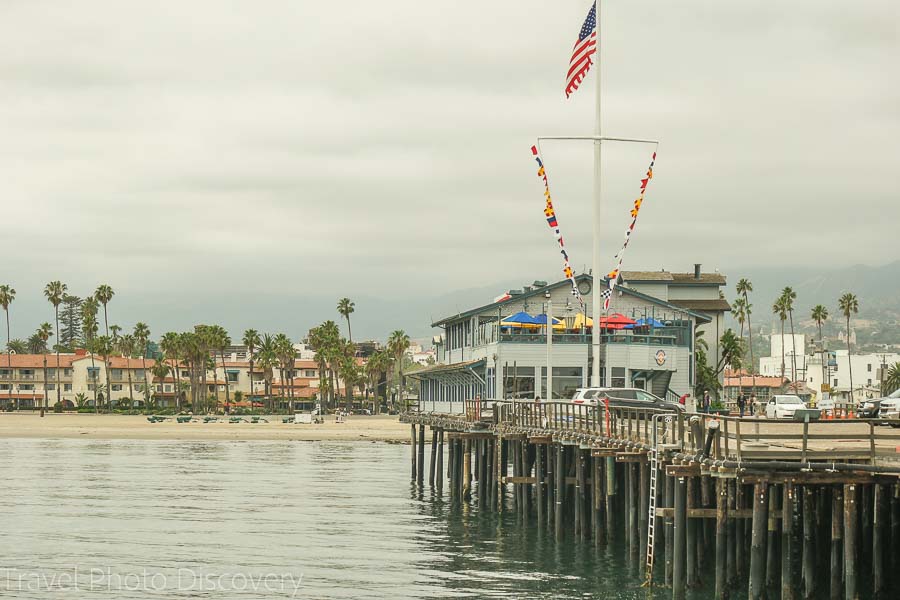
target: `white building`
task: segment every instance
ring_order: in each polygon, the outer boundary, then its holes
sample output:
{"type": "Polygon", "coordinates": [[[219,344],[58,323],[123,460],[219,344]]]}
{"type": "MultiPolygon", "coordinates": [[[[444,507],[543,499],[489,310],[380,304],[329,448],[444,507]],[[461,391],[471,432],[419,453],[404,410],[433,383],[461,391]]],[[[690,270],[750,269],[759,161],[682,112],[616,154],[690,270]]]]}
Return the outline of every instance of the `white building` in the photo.
{"type": "Polygon", "coordinates": [[[759,358],[759,373],[765,376],[781,377],[782,376],[800,381],[806,378],[808,359],[805,346],[805,334],[796,333],[792,336],[788,332],[783,336],[779,333],[770,335],[770,356],[759,358]],[[782,348],[784,348],[784,371],[782,374],[782,348]],[[794,359],[796,359],[796,377],[793,377],[794,359]]]}
{"type": "Polygon", "coordinates": [[[860,354],[848,355],[847,349],[825,353],[824,368],[821,354],[807,356],[807,366],[806,381],[810,388],[819,391],[823,389],[822,384],[827,384],[834,394],[847,398],[850,390],[851,366],[855,401],[868,397],[876,397],[880,395],[881,375],[880,370],[885,364],[887,368],[900,361],[900,354],[894,353],[860,354]]]}
{"type": "MultiPolygon", "coordinates": [[[[437,365],[409,374],[420,382],[420,404],[423,409],[459,411],[463,401],[480,396],[485,399],[547,397],[547,333],[541,326],[516,327],[500,324],[519,312],[542,316],[549,299],[555,319],[560,320],[552,336],[552,398],[570,398],[577,387],[586,386],[591,379],[592,360],[591,321],[574,298],[568,280],[547,285],[543,282],[517,290],[511,290],[508,298],[468,310],[432,323],[444,330],[436,346],[437,365]]],[[[694,327],[711,323],[709,317],[623,285],[618,287],[611,301],[610,310],[601,315],[600,385],[643,387],[659,396],[671,398],[693,392],[694,327]],[[619,317],[648,324],[626,329],[611,327],[607,318],[620,321],[619,317]]],[[[588,313],[591,305],[592,284],[590,275],[578,275],[577,280],[588,313]]]]}

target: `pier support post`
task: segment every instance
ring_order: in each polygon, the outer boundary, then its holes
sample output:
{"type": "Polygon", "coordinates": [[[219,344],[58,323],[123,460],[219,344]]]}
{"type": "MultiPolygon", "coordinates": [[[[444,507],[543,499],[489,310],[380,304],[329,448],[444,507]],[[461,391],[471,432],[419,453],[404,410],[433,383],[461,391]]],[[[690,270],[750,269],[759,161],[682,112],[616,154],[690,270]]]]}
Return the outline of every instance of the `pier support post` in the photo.
{"type": "Polygon", "coordinates": [[[687,497],[685,477],[678,477],[675,482],[674,518],[674,543],[673,574],[672,578],[673,600],[685,600],[685,589],[686,565],[685,561],[686,547],[686,495],[687,497]]]}
{"type": "Polygon", "coordinates": [[[602,511],[604,505],[603,500],[602,464],[602,458],[598,457],[591,457],[592,471],[592,485],[593,533],[595,545],[601,545],[604,541],[604,517],[602,511]]]}
{"type": "Polygon", "coordinates": [[[416,425],[412,423],[411,428],[411,480],[415,481],[417,477],[417,444],[416,425]]]}
{"type": "Polygon", "coordinates": [[[834,486],[832,490],[831,525],[830,572],[830,600],[840,600],[844,594],[842,577],[843,569],[842,551],[843,547],[843,495],[841,486],[834,486]]]}
{"type": "Polygon", "coordinates": [[[792,483],[788,482],[783,485],[782,496],[782,539],[781,552],[782,556],[781,565],[781,600],[794,600],[794,593],[792,563],[793,535],[793,522],[795,491],[792,483]]]}
{"type": "Polygon", "coordinates": [[[468,502],[471,498],[471,440],[467,437],[463,442],[463,479],[462,500],[468,502]]]}
{"type": "Polygon", "coordinates": [[[436,476],[435,483],[437,494],[442,496],[443,488],[443,474],[444,452],[444,431],[441,427],[437,432],[438,437],[436,467],[436,476]]]}
{"type": "Polygon", "coordinates": [[[639,471],[638,516],[639,556],[640,560],[645,560],[647,553],[647,546],[649,510],[649,464],[643,461],[639,463],[638,473],[639,471]]]}
{"type": "MultiPolygon", "coordinates": [[[[699,584],[697,558],[697,545],[698,537],[697,532],[699,523],[697,518],[688,518],[686,521],[686,540],[687,544],[686,555],[686,583],[687,587],[695,587],[699,584]]],[[[687,480],[687,506],[688,510],[696,508],[697,484],[697,477],[689,477],[687,480]]]]}
{"type": "Polygon", "coordinates": [[[433,488],[435,485],[435,472],[437,457],[438,433],[437,428],[432,428],[432,441],[429,465],[429,485],[433,488]]]}
{"type": "Polygon", "coordinates": [[[715,599],[724,600],[727,596],[726,571],[727,539],[727,494],[726,490],[727,481],[719,478],[716,482],[716,523],[715,576],[715,599]]]}
{"type": "Polygon", "coordinates": [[[885,587],[885,579],[883,569],[887,547],[884,540],[885,526],[885,500],[884,487],[876,483],[873,487],[873,506],[872,513],[873,517],[872,528],[872,556],[873,586],[872,590],[874,598],[881,598],[885,587]]]}
{"type": "Polygon", "coordinates": [[[802,568],[805,598],[812,598],[815,593],[817,575],[815,571],[815,531],[814,510],[815,506],[814,497],[814,488],[808,485],[803,487],[802,512],[803,534],[802,561],[802,568]]]}
{"type": "Polygon", "coordinates": [[[558,542],[561,542],[563,538],[563,504],[565,493],[564,447],[561,443],[557,445],[555,474],[556,476],[556,486],[555,494],[556,498],[555,505],[555,537],[558,542]]]}
{"type": "Polygon", "coordinates": [[[779,536],[778,531],[778,519],[777,519],[779,504],[780,488],[774,485],[769,488],[767,529],[768,537],[767,543],[766,572],[766,588],[773,588],[777,587],[779,580],[778,568],[779,564],[778,547],[779,536]]]}
{"type": "Polygon", "coordinates": [[[418,460],[417,458],[418,466],[417,482],[420,488],[423,487],[425,464],[424,456],[425,452],[425,424],[419,426],[419,433],[418,460]]]}
{"type": "MultiPolygon", "coordinates": [[[[743,578],[746,572],[746,562],[745,529],[745,524],[743,520],[734,520],[735,534],[735,581],[740,582],[743,578]]],[[[743,485],[735,479],[735,506],[737,510],[744,509],[743,495],[743,485]]]]}
{"type": "Polygon", "coordinates": [[[616,466],[615,459],[610,457],[604,459],[606,463],[606,487],[605,506],[606,528],[608,540],[614,538],[616,530],[616,525],[614,516],[615,512],[614,503],[616,492],[616,466]]]}
{"type": "Polygon", "coordinates": [[[857,573],[856,557],[858,509],[857,502],[857,484],[844,484],[844,504],[843,508],[844,526],[844,566],[845,600],[858,600],[857,573]]]}
{"type": "Polygon", "coordinates": [[[555,460],[554,447],[551,442],[546,445],[545,455],[546,503],[547,527],[548,531],[553,531],[555,524],[555,465],[555,460]]]}
{"type": "Polygon", "coordinates": [[[751,551],[749,595],[750,600],[762,600],[765,596],[766,544],[767,536],[768,484],[764,482],[755,483],[753,500],[752,519],[751,551]]]}
{"type": "MultiPolygon", "coordinates": [[[[666,585],[672,585],[673,581],[674,555],[674,517],[665,517],[665,563],[664,580],[666,585]]],[[[665,507],[674,508],[675,488],[675,480],[673,477],[665,476],[663,467],[665,487],[665,507]]]]}
{"type": "MultiPolygon", "coordinates": [[[[726,581],[729,586],[734,584],[738,578],[738,573],[736,561],[736,532],[737,528],[736,519],[728,518],[726,525],[727,534],[726,577],[726,581]]],[[[726,480],[725,484],[727,500],[727,507],[728,511],[734,511],[736,508],[736,497],[735,492],[737,484],[735,480],[726,480]]]]}
{"type": "Polygon", "coordinates": [[[582,542],[587,539],[587,531],[585,509],[585,491],[586,484],[585,480],[584,453],[580,448],[576,446],[575,451],[576,487],[575,499],[576,507],[576,520],[578,533],[582,542]]]}
{"type": "Polygon", "coordinates": [[[535,444],[535,473],[536,485],[535,483],[536,497],[535,501],[536,507],[538,530],[544,526],[545,501],[544,498],[544,485],[543,480],[544,476],[543,467],[543,444],[535,444]]]}

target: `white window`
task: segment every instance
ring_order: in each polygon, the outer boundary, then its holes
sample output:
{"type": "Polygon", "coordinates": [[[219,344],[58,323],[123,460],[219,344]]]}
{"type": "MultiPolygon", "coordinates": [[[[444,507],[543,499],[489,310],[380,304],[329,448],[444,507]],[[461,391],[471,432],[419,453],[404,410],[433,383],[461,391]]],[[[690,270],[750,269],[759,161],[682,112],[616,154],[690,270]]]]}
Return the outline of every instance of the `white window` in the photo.
{"type": "Polygon", "coordinates": [[[112,384],[111,388],[113,392],[114,391],[122,391],[123,386],[121,385],[123,384],[112,384]]]}
{"type": "Polygon", "coordinates": [[[71,392],[72,390],[72,384],[68,383],[65,383],[64,386],[63,391],[67,392],[71,392]]]}

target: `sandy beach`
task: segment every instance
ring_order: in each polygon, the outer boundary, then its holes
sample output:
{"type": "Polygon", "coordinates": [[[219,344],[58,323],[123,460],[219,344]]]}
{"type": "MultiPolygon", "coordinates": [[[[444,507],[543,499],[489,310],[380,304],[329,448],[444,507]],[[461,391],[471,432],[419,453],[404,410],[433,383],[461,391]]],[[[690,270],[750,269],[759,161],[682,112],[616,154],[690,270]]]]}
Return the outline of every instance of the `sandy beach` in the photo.
{"type": "Polygon", "coordinates": [[[409,442],[409,425],[401,424],[397,416],[350,416],[345,423],[336,423],[333,416],[326,417],[325,424],[316,425],[284,424],[281,416],[264,417],[269,422],[251,423],[230,423],[220,417],[220,422],[203,423],[200,417],[189,423],[178,423],[173,419],[158,423],[150,423],[145,416],[73,414],[48,414],[42,419],[38,413],[0,413],[0,438],[75,438],[122,439],[215,440],[274,440],[309,441],[409,442]]]}

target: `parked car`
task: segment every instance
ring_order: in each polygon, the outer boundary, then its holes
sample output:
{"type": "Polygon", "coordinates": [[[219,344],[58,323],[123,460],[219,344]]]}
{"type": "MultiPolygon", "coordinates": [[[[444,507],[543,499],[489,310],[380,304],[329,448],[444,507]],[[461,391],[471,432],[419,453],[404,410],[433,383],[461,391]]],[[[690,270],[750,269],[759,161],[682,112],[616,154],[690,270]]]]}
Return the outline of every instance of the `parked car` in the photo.
{"type": "Polygon", "coordinates": [[[880,406],[883,399],[881,398],[876,399],[867,399],[860,402],[857,406],[856,414],[857,418],[879,418],[880,406]]]}
{"type": "Polygon", "coordinates": [[[683,405],[667,401],[639,388],[579,388],[572,399],[572,404],[585,404],[593,406],[604,404],[608,399],[610,407],[641,408],[647,408],[678,411],[684,411],[683,405]]]}
{"type": "Polygon", "coordinates": [[[799,396],[793,395],[775,395],[769,401],[766,406],[765,414],[767,418],[776,419],[792,419],[796,411],[807,407],[799,396]]]}
{"type": "Polygon", "coordinates": [[[883,419],[888,420],[891,427],[900,427],[900,388],[885,398],[880,399],[879,404],[879,411],[878,416],[883,419]]]}

